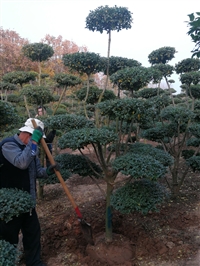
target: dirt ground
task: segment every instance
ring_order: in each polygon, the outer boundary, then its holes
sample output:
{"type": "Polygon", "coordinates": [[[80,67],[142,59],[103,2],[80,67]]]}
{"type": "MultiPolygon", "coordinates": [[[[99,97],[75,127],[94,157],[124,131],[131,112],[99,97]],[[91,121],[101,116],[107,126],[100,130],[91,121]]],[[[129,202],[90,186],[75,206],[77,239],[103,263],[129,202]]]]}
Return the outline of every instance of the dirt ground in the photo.
{"type": "MultiPolygon", "coordinates": [[[[187,180],[182,188],[180,196],[175,200],[170,200],[164,203],[159,213],[150,213],[145,216],[138,213],[123,215],[113,210],[113,226],[114,240],[119,243],[117,236],[123,236],[129,243],[132,249],[133,257],[122,264],[115,264],[103,262],[99,259],[93,259],[88,253],[88,244],[83,236],[80,225],[75,212],[72,207],[61,185],[62,184],[48,185],[44,187],[44,199],[38,201],[37,207],[37,211],[40,221],[42,233],[42,257],[44,262],[49,266],[102,266],[113,265],[136,266],[200,266],[200,197],[199,193],[200,189],[200,182],[199,173],[189,173],[187,180]]],[[[91,224],[94,241],[105,232],[105,197],[96,184],[88,177],[82,178],[77,175],[73,175],[66,182],[69,189],[84,217],[87,222],[91,224]]],[[[100,187],[105,191],[105,183],[102,181],[98,181],[100,187]]],[[[24,265],[21,261],[20,265],[24,265]]]]}

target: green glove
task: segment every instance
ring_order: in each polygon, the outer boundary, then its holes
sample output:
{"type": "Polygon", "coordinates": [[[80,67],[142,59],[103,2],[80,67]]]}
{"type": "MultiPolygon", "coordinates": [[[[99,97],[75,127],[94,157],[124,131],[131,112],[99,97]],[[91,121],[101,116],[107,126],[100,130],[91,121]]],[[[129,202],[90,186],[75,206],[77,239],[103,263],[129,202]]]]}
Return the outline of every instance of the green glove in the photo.
{"type": "Polygon", "coordinates": [[[43,135],[43,131],[41,127],[38,126],[38,127],[34,129],[32,136],[32,138],[31,139],[37,143],[39,143],[43,135]]]}
{"type": "Polygon", "coordinates": [[[49,175],[55,174],[54,173],[54,169],[58,171],[60,171],[60,165],[57,163],[53,164],[55,165],[51,165],[46,169],[46,173],[49,175]]]}

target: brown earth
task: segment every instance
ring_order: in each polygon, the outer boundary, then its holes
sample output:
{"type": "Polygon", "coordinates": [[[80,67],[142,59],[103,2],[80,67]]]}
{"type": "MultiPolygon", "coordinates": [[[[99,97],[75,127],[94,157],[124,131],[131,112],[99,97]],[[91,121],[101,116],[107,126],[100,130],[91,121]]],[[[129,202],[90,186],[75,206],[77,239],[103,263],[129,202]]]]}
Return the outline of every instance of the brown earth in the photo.
{"type": "MultiPolygon", "coordinates": [[[[44,199],[38,201],[37,210],[40,221],[42,232],[42,257],[44,262],[49,266],[105,266],[109,265],[140,266],[144,266],[149,265],[154,266],[200,266],[200,195],[199,197],[200,184],[199,173],[189,173],[189,174],[178,198],[164,203],[158,213],[150,213],[144,216],[138,213],[123,215],[114,210],[113,213],[113,243],[104,243],[105,221],[105,197],[96,184],[88,177],[84,178],[74,175],[66,181],[71,193],[80,209],[87,222],[91,224],[95,245],[93,246],[89,245],[83,236],[79,222],[75,213],[61,185],[59,184],[44,186],[44,199]],[[121,254],[123,254],[125,262],[120,261],[121,254]],[[113,259],[116,255],[117,261],[113,259]]],[[[104,192],[106,187],[104,182],[99,180],[98,184],[104,192]]],[[[22,261],[19,265],[24,265],[22,261]]]]}

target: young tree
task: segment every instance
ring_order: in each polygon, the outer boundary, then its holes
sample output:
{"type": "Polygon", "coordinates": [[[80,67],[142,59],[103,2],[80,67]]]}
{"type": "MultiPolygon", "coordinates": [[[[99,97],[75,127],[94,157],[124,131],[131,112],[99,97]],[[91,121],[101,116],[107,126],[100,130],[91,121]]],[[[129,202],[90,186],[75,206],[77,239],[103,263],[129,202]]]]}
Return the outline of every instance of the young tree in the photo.
{"type": "Polygon", "coordinates": [[[114,7],[110,7],[107,5],[105,6],[101,6],[94,10],[95,11],[90,11],[90,12],[86,19],[86,28],[94,32],[94,31],[98,31],[102,34],[105,30],[108,35],[108,41],[107,62],[107,67],[106,74],[107,76],[105,84],[104,91],[107,87],[109,74],[109,64],[110,52],[111,36],[111,32],[115,30],[118,32],[123,29],[130,29],[133,20],[132,18],[132,14],[127,8],[123,7],[118,7],[115,5],[114,7]]]}
{"type": "Polygon", "coordinates": [[[40,43],[32,43],[34,44],[29,44],[25,45],[22,47],[22,51],[26,57],[30,58],[33,62],[38,62],[39,74],[39,85],[40,87],[41,71],[41,62],[44,61],[48,60],[49,58],[53,56],[54,52],[52,47],[46,44],[40,43]]]}

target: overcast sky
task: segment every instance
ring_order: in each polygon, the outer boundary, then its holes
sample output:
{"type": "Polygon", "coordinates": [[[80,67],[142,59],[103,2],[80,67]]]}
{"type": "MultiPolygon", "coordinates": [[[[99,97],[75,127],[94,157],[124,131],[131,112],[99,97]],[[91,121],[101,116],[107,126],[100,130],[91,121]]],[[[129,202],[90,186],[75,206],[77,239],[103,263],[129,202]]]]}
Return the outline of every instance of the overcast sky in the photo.
{"type": "MultiPolygon", "coordinates": [[[[119,56],[137,60],[147,67],[150,66],[148,60],[148,56],[152,51],[165,46],[175,47],[177,52],[174,59],[168,63],[173,65],[186,58],[191,57],[191,50],[195,47],[191,39],[187,34],[188,28],[186,23],[189,19],[187,15],[191,13],[200,11],[200,0],[103,0],[0,0],[0,25],[5,30],[7,29],[16,31],[22,38],[27,38],[31,43],[38,42],[48,34],[55,37],[62,36],[64,40],[69,40],[74,42],[79,46],[86,46],[89,52],[93,52],[98,53],[102,56],[107,56],[108,36],[106,33],[92,32],[85,28],[85,21],[90,11],[102,6],[108,5],[112,8],[114,5],[126,7],[132,12],[133,20],[132,28],[128,30],[122,30],[119,32],[112,32],[111,41],[111,56],[119,56]]],[[[179,92],[180,90],[180,84],[178,76],[174,75],[171,77],[177,82],[173,87],[179,92]]]]}

